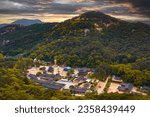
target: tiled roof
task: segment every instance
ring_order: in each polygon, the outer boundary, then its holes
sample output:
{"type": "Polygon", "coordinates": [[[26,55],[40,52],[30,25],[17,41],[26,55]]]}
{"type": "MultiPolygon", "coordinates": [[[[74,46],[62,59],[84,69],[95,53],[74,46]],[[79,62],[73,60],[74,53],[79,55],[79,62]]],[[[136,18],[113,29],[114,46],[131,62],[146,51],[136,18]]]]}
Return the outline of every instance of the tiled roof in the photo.
{"type": "Polygon", "coordinates": [[[133,86],[133,84],[131,83],[122,83],[120,84],[122,85],[117,88],[121,91],[126,91],[130,92],[132,90],[133,86]]]}
{"type": "Polygon", "coordinates": [[[82,93],[85,93],[87,89],[86,88],[82,88],[78,87],[79,88],[72,88],[71,91],[82,93]]]}
{"type": "Polygon", "coordinates": [[[47,88],[57,90],[58,90],[62,89],[65,85],[66,84],[55,83],[50,84],[47,88]]]}

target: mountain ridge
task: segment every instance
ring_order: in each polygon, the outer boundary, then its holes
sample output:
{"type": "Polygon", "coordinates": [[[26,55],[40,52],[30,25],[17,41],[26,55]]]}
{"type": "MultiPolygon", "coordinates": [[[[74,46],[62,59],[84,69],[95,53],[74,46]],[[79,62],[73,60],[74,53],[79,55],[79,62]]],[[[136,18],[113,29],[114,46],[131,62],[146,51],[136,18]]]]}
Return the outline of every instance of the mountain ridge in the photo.
{"type": "Polygon", "coordinates": [[[25,26],[29,26],[29,25],[42,23],[42,21],[41,20],[33,19],[35,20],[31,19],[33,20],[29,19],[21,19],[17,20],[11,23],[12,24],[17,24],[25,26]]]}
{"type": "MultiPolygon", "coordinates": [[[[98,59],[102,61],[123,61],[115,59],[123,55],[123,56],[127,57],[129,54],[138,59],[144,56],[148,56],[147,51],[149,51],[148,47],[150,34],[150,26],[142,23],[132,23],[120,20],[109,16],[99,12],[91,11],[93,12],[88,12],[80,15],[71,19],[65,21],[61,23],[57,23],[42,33],[42,44],[40,40],[36,45],[39,45],[29,53],[30,57],[44,60],[49,61],[53,61],[55,57],[59,59],[63,59],[61,63],[65,62],[69,64],[74,63],[69,60],[67,61],[64,59],[69,58],[74,56],[74,58],[79,59],[78,62],[74,62],[76,66],[78,64],[85,66],[92,66],[96,64],[96,60],[98,59]],[[87,62],[83,63],[80,62],[84,59],[82,58],[87,58],[87,62]],[[92,65],[85,65],[89,63],[92,65]],[[68,55],[65,54],[68,53],[68,55]]],[[[7,43],[8,37],[9,39],[12,35],[15,39],[12,38],[12,40],[19,40],[12,43],[8,43],[7,47],[3,45],[2,50],[9,55],[10,51],[9,50],[15,49],[12,51],[16,51],[15,42],[17,46],[20,41],[19,34],[22,34],[22,38],[30,32],[24,33],[24,30],[29,29],[32,28],[31,24],[30,28],[26,28],[19,31],[19,33],[16,31],[12,33],[8,33],[8,35],[2,35],[1,42],[5,40],[7,43]]],[[[48,24],[34,24],[38,26],[35,29],[37,31],[33,37],[30,35],[36,42],[38,31],[38,27],[44,25],[45,26],[48,24]]],[[[20,45],[17,47],[24,47],[24,45],[20,45]]],[[[30,44],[34,45],[34,41],[30,44]]],[[[29,38],[24,38],[27,39],[29,38]]]]}
{"type": "Polygon", "coordinates": [[[138,59],[145,56],[148,56],[148,50],[149,52],[148,44],[150,44],[149,38],[150,36],[150,26],[146,24],[140,23],[132,23],[120,20],[117,19],[101,13],[99,12],[88,12],[83,14],[82,14],[77,17],[73,18],[58,24],[48,33],[47,34],[48,41],[36,48],[30,55],[32,58],[36,58],[48,61],[53,61],[54,58],[57,58],[59,63],[65,63],[71,65],[78,65],[91,67],[95,66],[98,62],[102,61],[107,62],[115,61],[126,62],[123,60],[119,60],[117,59],[124,55],[126,59],[129,53],[132,57],[137,59],[132,61],[134,61],[134,62],[138,59]],[[70,62],[73,60],[75,62],[70,62]],[[83,59],[86,58],[86,60],[83,59]]]}
{"type": "Polygon", "coordinates": [[[107,27],[113,24],[114,23],[125,22],[123,21],[110,16],[104,14],[100,12],[94,11],[89,11],[91,12],[87,12],[80,15],[71,19],[70,19],[58,24],[58,25],[53,28],[53,30],[52,35],[48,35],[50,36],[57,35],[57,37],[60,35],[66,35],[66,34],[75,35],[72,33],[70,34],[70,30],[71,31],[76,33],[76,30],[78,30],[81,32],[79,33],[88,32],[87,29],[95,30],[96,29],[97,31],[101,31],[102,29],[107,27]],[[63,30],[62,28],[63,26],[63,30]],[[66,33],[65,31],[66,29],[66,33]]]}
{"type": "MultiPolygon", "coordinates": [[[[21,58],[30,58],[31,60],[35,59],[47,62],[53,64],[56,59],[58,65],[66,65],[71,67],[75,66],[93,68],[96,72],[94,76],[101,79],[114,74],[118,76],[122,77],[124,82],[129,82],[133,83],[138,86],[150,85],[149,79],[150,69],[149,65],[150,61],[150,47],[149,49],[150,41],[150,25],[145,24],[141,23],[133,23],[119,20],[115,18],[107,16],[107,15],[95,12],[88,13],[82,14],[77,17],[68,20],[61,23],[51,24],[36,24],[28,26],[19,27],[12,31],[5,34],[0,35],[0,51],[7,57],[13,56],[14,57],[21,55],[21,58]]],[[[14,27],[11,28],[4,30],[7,27],[0,29],[0,33],[2,30],[6,31],[14,29],[14,27]]]]}
{"type": "Polygon", "coordinates": [[[5,24],[7,23],[3,24],[0,24],[0,28],[2,28],[9,25],[15,25],[16,23],[16,25],[29,26],[30,25],[44,23],[40,20],[36,19],[33,20],[29,19],[21,19],[17,20],[11,23],[5,24]]]}

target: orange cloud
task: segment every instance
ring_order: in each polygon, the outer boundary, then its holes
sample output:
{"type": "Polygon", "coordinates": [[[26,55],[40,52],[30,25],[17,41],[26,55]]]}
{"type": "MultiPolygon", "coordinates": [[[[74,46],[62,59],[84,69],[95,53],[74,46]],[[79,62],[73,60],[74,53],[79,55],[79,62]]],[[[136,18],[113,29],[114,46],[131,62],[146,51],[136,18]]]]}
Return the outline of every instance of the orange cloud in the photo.
{"type": "Polygon", "coordinates": [[[22,18],[31,19],[37,19],[37,18],[44,22],[62,22],[63,21],[71,18],[76,16],[78,15],[72,14],[32,14],[28,15],[30,14],[26,15],[8,15],[2,14],[4,15],[1,15],[0,21],[1,25],[3,23],[10,23],[18,19],[24,19],[22,18]]]}

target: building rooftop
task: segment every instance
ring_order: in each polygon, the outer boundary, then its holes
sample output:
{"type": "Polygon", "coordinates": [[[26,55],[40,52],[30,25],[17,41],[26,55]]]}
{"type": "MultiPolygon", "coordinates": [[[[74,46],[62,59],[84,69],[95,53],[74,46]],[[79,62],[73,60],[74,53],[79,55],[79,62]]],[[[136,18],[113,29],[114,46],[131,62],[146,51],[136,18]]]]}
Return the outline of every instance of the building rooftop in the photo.
{"type": "Polygon", "coordinates": [[[123,91],[131,92],[132,88],[133,88],[133,84],[131,83],[121,83],[121,86],[118,87],[118,90],[123,91]]]}
{"type": "Polygon", "coordinates": [[[61,75],[58,73],[59,74],[55,74],[54,77],[57,78],[61,78],[61,75]]]}
{"type": "Polygon", "coordinates": [[[53,72],[54,70],[54,68],[50,66],[48,69],[48,72],[53,72]]]}
{"type": "Polygon", "coordinates": [[[69,89],[70,86],[74,86],[75,84],[73,82],[69,81],[66,79],[62,79],[58,81],[55,83],[65,84],[65,89],[69,89]]]}
{"type": "Polygon", "coordinates": [[[83,84],[84,88],[86,88],[90,87],[91,84],[89,82],[85,82],[87,83],[83,84]]]}
{"type": "Polygon", "coordinates": [[[50,78],[54,76],[53,75],[45,73],[45,74],[40,75],[40,77],[50,78]]]}
{"type": "Polygon", "coordinates": [[[86,71],[79,71],[78,74],[78,76],[85,76],[89,73],[86,71]]]}
{"type": "Polygon", "coordinates": [[[65,67],[63,70],[67,72],[68,71],[72,68],[70,67],[65,67]]]}
{"type": "Polygon", "coordinates": [[[47,88],[55,90],[59,90],[63,88],[65,85],[66,84],[57,83],[53,83],[49,85],[48,84],[47,88]]]}
{"type": "Polygon", "coordinates": [[[114,75],[111,77],[116,80],[121,80],[121,77],[114,75]]]}
{"type": "Polygon", "coordinates": [[[82,68],[78,68],[77,67],[78,71],[87,72],[91,70],[92,69],[84,67],[82,68]]]}
{"type": "Polygon", "coordinates": [[[47,81],[41,80],[37,80],[36,82],[42,85],[49,84],[47,81]]]}
{"type": "Polygon", "coordinates": [[[59,83],[67,85],[74,85],[74,83],[70,81],[69,81],[66,79],[62,79],[58,81],[55,83],[59,83]]]}
{"type": "Polygon", "coordinates": [[[39,79],[35,76],[37,75],[31,74],[28,75],[29,79],[33,80],[37,80],[39,79]]]}
{"type": "Polygon", "coordinates": [[[46,70],[46,67],[40,67],[39,70],[46,70]]]}
{"type": "Polygon", "coordinates": [[[78,87],[79,88],[72,88],[71,91],[75,93],[86,93],[87,89],[86,88],[82,88],[78,87]]]}
{"type": "Polygon", "coordinates": [[[88,79],[81,77],[79,78],[78,78],[75,80],[82,81],[86,81],[88,79]]]}
{"type": "Polygon", "coordinates": [[[150,90],[150,86],[144,86],[142,87],[146,90],[150,90]]]}

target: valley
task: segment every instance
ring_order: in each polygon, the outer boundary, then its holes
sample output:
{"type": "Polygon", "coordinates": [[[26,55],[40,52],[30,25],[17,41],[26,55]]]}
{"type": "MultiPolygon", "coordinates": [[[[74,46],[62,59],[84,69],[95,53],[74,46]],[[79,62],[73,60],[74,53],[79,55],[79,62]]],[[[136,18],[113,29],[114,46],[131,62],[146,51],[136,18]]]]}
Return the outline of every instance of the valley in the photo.
{"type": "Polygon", "coordinates": [[[149,55],[150,47],[150,25],[139,22],[131,23],[104,14],[96,11],[92,11],[81,14],[78,16],[60,23],[40,23],[27,26],[15,24],[8,25],[0,28],[0,99],[73,99],[150,99],[150,53],[149,55]]]}

